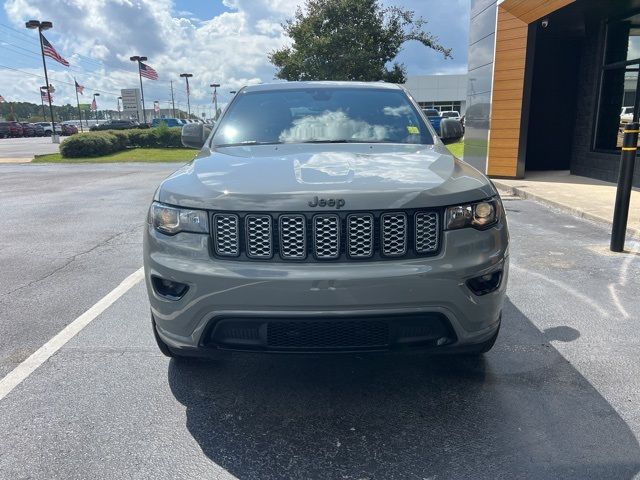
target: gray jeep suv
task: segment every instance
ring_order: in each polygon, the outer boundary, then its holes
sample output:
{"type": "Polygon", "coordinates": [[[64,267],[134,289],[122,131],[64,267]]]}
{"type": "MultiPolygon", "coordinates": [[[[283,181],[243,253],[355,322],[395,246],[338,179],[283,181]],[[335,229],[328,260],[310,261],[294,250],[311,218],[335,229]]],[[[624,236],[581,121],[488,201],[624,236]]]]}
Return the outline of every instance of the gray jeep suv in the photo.
{"type": "Polygon", "coordinates": [[[144,236],[144,266],[155,337],[162,352],[169,356],[208,355],[221,350],[281,352],[427,351],[481,353],[491,349],[498,334],[508,275],[508,231],[502,204],[495,188],[483,174],[452,156],[439,140],[419,108],[402,87],[383,83],[330,82],[297,82],[245,87],[236,94],[211,133],[203,124],[190,124],[183,128],[183,144],[203,147],[196,159],[175,172],[159,186],[150,209],[144,236]]]}

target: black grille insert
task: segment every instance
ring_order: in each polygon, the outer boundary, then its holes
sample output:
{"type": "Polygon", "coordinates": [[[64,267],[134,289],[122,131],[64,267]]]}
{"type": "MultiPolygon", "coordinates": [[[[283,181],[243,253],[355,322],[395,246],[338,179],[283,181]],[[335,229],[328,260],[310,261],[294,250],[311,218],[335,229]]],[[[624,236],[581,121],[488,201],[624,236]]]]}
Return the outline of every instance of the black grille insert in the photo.
{"type": "Polygon", "coordinates": [[[325,318],[284,317],[268,318],[261,317],[249,318],[226,318],[212,321],[203,339],[203,346],[216,346],[224,349],[285,352],[359,351],[366,350],[374,351],[423,347],[450,344],[457,339],[448,319],[440,313],[431,312],[422,314],[363,316],[343,317],[331,319],[325,318]]]}
{"type": "Polygon", "coordinates": [[[378,321],[305,321],[293,322],[272,322],[267,325],[267,347],[289,349],[337,349],[386,347],[389,343],[389,328],[387,323],[378,321]]]}

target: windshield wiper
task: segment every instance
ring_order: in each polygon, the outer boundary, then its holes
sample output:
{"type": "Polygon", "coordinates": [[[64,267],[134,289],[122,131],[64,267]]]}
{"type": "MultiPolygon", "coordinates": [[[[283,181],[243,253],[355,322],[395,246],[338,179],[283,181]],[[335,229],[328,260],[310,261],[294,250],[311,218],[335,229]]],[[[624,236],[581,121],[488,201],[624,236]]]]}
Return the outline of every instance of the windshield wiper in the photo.
{"type": "Polygon", "coordinates": [[[284,143],[279,141],[266,142],[262,142],[254,140],[248,140],[250,141],[245,141],[236,143],[216,144],[215,143],[215,147],[220,147],[241,146],[245,146],[266,145],[278,145],[284,143]]]}
{"type": "Polygon", "coordinates": [[[330,140],[312,140],[302,141],[299,143],[383,143],[385,142],[374,140],[367,140],[345,139],[338,139],[332,140],[334,139],[330,140]]]}

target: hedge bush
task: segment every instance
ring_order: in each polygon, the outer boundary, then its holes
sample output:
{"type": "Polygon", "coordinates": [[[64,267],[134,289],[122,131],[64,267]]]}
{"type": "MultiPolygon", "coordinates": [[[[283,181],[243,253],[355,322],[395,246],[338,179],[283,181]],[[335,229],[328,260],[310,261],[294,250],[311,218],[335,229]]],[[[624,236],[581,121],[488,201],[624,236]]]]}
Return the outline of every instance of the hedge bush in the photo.
{"type": "Polygon", "coordinates": [[[100,156],[119,151],[125,149],[120,147],[120,143],[117,136],[105,132],[100,134],[86,133],[71,136],[63,141],[60,146],[61,155],[66,158],[75,158],[100,156]]]}
{"type": "Polygon", "coordinates": [[[181,147],[181,128],[177,127],[170,128],[163,124],[155,129],[145,129],[111,130],[96,132],[81,133],[69,137],[62,142],[60,148],[61,155],[66,158],[76,158],[100,156],[136,147],[149,148],[172,148],[181,147]]]}

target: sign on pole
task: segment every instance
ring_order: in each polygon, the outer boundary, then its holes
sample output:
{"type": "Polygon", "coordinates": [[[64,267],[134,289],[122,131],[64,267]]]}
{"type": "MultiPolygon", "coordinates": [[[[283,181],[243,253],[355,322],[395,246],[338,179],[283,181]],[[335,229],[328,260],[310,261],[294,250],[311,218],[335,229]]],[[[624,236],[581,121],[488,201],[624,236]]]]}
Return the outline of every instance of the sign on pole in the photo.
{"type": "Polygon", "coordinates": [[[124,113],[127,118],[134,118],[141,122],[143,117],[141,109],[141,100],[140,89],[134,88],[136,89],[121,89],[122,103],[122,108],[124,113]]]}

